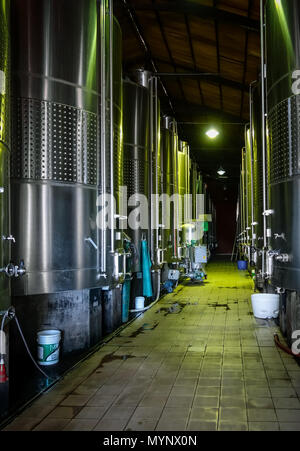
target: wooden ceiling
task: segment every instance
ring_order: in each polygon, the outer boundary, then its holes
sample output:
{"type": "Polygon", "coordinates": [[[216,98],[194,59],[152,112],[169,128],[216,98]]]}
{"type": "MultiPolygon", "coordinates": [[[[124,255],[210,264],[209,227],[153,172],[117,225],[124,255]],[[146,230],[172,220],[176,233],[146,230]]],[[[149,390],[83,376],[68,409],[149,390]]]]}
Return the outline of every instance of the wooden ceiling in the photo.
{"type": "Polygon", "coordinates": [[[234,178],[239,175],[240,150],[243,143],[244,125],[249,119],[249,84],[258,78],[260,66],[259,0],[115,0],[114,5],[116,15],[121,25],[123,36],[123,66],[125,74],[129,74],[136,68],[142,67],[169,75],[161,75],[160,96],[164,113],[174,115],[180,124],[179,130],[183,139],[187,139],[191,146],[192,153],[203,170],[210,174],[215,174],[217,164],[224,164],[227,155],[228,168],[234,178]],[[215,143],[209,143],[203,132],[210,123],[221,127],[224,132],[215,143]],[[186,122],[196,122],[192,125],[186,122]]]}

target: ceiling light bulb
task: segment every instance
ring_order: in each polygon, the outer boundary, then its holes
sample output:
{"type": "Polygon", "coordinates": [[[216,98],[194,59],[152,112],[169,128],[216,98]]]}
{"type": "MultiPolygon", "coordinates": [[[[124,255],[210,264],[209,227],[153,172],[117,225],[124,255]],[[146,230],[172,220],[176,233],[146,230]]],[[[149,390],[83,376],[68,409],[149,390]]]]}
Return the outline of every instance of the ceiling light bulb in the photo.
{"type": "Polygon", "coordinates": [[[223,176],[226,172],[221,166],[217,172],[220,176],[223,176]]]}
{"type": "Polygon", "coordinates": [[[219,134],[219,132],[218,131],[214,129],[211,129],[207,131],[206,134],[210,139],[212,139],[216,138],[219,134]]]}

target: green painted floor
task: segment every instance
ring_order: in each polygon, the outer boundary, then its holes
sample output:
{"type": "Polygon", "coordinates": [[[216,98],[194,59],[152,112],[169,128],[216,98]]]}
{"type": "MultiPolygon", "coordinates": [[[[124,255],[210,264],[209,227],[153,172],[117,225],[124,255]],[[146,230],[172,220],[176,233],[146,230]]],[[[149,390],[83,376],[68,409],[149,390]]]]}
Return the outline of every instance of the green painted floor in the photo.
{"type": "Polygon", "coordinates": [[[208,267],[208,279],[204,286],[187,284],[178,286],[175,293],[166,296],[150,310],[140,316],[116,337],[72,371],[50,391],[40,398],[4,429],[9,430],[145,430],[149,431],[218,430],[300,430],[300,368],[293,358],[277,349],[273,342],[273,333],[279,329],[272,323],[254,319],[250,299],[253,287],[251,279],[244,273],[239,272],[232,263],[210,263],[208,267]]]}

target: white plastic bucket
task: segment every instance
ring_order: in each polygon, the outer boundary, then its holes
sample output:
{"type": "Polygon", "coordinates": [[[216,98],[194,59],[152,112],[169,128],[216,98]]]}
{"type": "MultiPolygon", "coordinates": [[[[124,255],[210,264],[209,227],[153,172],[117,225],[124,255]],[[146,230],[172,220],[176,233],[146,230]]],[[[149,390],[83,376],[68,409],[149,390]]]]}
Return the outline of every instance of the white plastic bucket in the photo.
{"type": "Polygon", "coordinates": [[[261,293],[259,294],[255,294],[251,295],[251,298],[253,313],[255,317],[263,319],[270,318],[277,318],[279,313],[279,294],[271,294],[261,293]]]}
{"type": "Polygon", "coordinates": [[[138,310],[144,309],[145,298],[140,296],[135,298],[135,309],[138,310]]]}
{"type": "Polygon", "coordinates": [[[49,330],[44,330],[37,332],[38,353],[37,351],[38,357],[38,365],[52,365],[58,363],[59,359],[60,344],[61,336],[61,331],[54,329],[49,330]]]}

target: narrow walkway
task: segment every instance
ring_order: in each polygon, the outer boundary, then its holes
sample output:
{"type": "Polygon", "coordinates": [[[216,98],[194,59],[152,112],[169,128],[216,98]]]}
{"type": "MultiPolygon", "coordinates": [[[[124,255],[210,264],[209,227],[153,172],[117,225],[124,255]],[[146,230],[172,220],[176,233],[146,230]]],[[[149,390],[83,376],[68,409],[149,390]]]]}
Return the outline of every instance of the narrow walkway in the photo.
{"type": "Polygon", "coordinates": [[[254,319],[251,309],[250,295],[252,291],[252,282],[248,276],[239,273],[231,263],[211,263],[208,269],[208,279],[204,286],[187,284],[179,286],[175,293],[169,295],[126,328],[115,338],[71,372],[49,392],[41,396],[36,402],[4,429],[9,430],[133,430],[181,431],[190,430],[300,430],[300,368],[294,359],[276,348],[273,342],[274,324],[254,319]]]}

